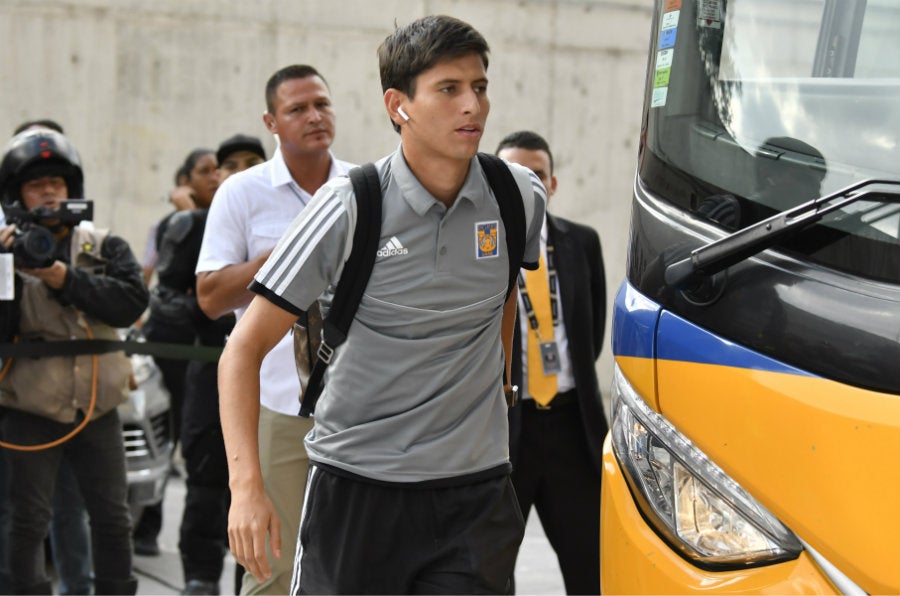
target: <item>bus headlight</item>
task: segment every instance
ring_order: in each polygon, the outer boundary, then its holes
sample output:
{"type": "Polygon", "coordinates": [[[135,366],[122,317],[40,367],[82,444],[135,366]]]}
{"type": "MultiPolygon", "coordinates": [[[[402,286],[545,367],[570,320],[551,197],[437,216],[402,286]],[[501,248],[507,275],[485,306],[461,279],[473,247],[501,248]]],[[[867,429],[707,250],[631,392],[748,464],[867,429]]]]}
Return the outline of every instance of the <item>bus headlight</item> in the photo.
{"type": "Polygon", "coordinates": [[[711,569],[744,568],[797,558],[803,547],[794,534],[661,416],[652,410],[636,393],[617,366],[613,386],[612,444],[635,499],[645,518],[663,538],[683,556],[698,566],[711,569]]]}

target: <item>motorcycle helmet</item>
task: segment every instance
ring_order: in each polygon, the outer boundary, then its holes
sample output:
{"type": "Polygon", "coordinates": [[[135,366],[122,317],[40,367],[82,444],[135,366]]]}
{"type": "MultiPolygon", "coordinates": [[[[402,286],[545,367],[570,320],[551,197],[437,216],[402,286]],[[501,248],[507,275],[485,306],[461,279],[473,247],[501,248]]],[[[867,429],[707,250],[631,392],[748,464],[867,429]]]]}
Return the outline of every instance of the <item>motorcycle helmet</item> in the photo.
{"type": "Polygon", "coordinates": [[[21,204],[21,185],[30,180],[45,176],[60,176],[66,181],[69,198],[80,198],[84,197],[83,178],[80,156],[74,146],[64,135],[49,129],[31,129],[14,136],[6,146],[0,168],[0,201],[4,205],[21,204]]]}

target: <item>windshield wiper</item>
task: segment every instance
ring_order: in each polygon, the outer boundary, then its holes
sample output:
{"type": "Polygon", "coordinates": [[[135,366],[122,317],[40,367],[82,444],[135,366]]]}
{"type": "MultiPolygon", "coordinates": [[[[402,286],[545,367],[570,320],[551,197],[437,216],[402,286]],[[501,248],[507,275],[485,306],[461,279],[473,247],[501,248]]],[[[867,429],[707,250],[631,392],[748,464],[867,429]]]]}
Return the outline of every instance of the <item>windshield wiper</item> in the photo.
{"type": "Polygon", "coordinates": [[[856,183],[843,189],[776,214],[768,218],[694,250],[689,256],[666,267],[665,280],[668,285],[682,289],[688,289],[701,281],[774,245],[780,241],[794,235],[820,220],[825,215],[864,198],[887,203],[900,203],[900,180],[890,179],[868,179],[856,183]]]}

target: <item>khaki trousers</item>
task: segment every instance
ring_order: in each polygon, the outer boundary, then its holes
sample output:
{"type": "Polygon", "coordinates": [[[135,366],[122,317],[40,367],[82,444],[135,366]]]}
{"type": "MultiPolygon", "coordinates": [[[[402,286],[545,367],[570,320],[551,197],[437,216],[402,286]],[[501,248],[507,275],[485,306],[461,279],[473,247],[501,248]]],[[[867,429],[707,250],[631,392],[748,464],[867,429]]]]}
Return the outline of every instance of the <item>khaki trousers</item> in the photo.
{"type": "Polygon", "coordinates": [[[282,557],[275,560],[267,543],[268,560],[273,574],[267,581],[260,583],[249,573],[244,574],[241,595],[283,595],[289,593],[291,583],[298,531],[309,466],[309,461],[303,442],[305,436],[313,427],[313,419],[282,414],[261,406],[259,428],[259,447],[261,470],[266,491],[273,504],[280,521],[282,544],[282,557]]]}

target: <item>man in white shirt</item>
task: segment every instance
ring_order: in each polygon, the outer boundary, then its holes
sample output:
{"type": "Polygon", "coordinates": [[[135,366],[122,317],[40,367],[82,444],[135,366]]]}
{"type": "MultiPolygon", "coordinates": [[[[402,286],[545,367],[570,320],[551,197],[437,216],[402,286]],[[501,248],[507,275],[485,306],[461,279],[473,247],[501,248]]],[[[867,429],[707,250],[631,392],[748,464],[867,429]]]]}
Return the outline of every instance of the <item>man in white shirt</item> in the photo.
{"type": "MultiPolygon", "coordinates": [[[[254,294],[246,289],[289,224],[306,205],[320,186],[332,178],[346,173],[353,165],[336,159],[329,150],[335,135],[335,115],[327,83],[312,66],[292,65],[277,71],[269,80],[266,87],[267,110],[262,117],[269,132],[278,136],[279,147],[269,161],[229,177],[221,186],[210,211],[197,268],[197,288],[200,307],[212,319],[234,310],[240,319],[254,294]]],[[[298,416],[300,387],[295,367],[292,339],[288,333],[264,360],[260,373],[259,456],[262,476],[249,480],[274,509],[276,515],[270,522],[271,541],[267,552],[271,574],[261,584],[250,574],[245,574],[240,594],[285,594],[289,591],[295,546],[309,462],[302,441],[314,422],[298,416]]]]}

